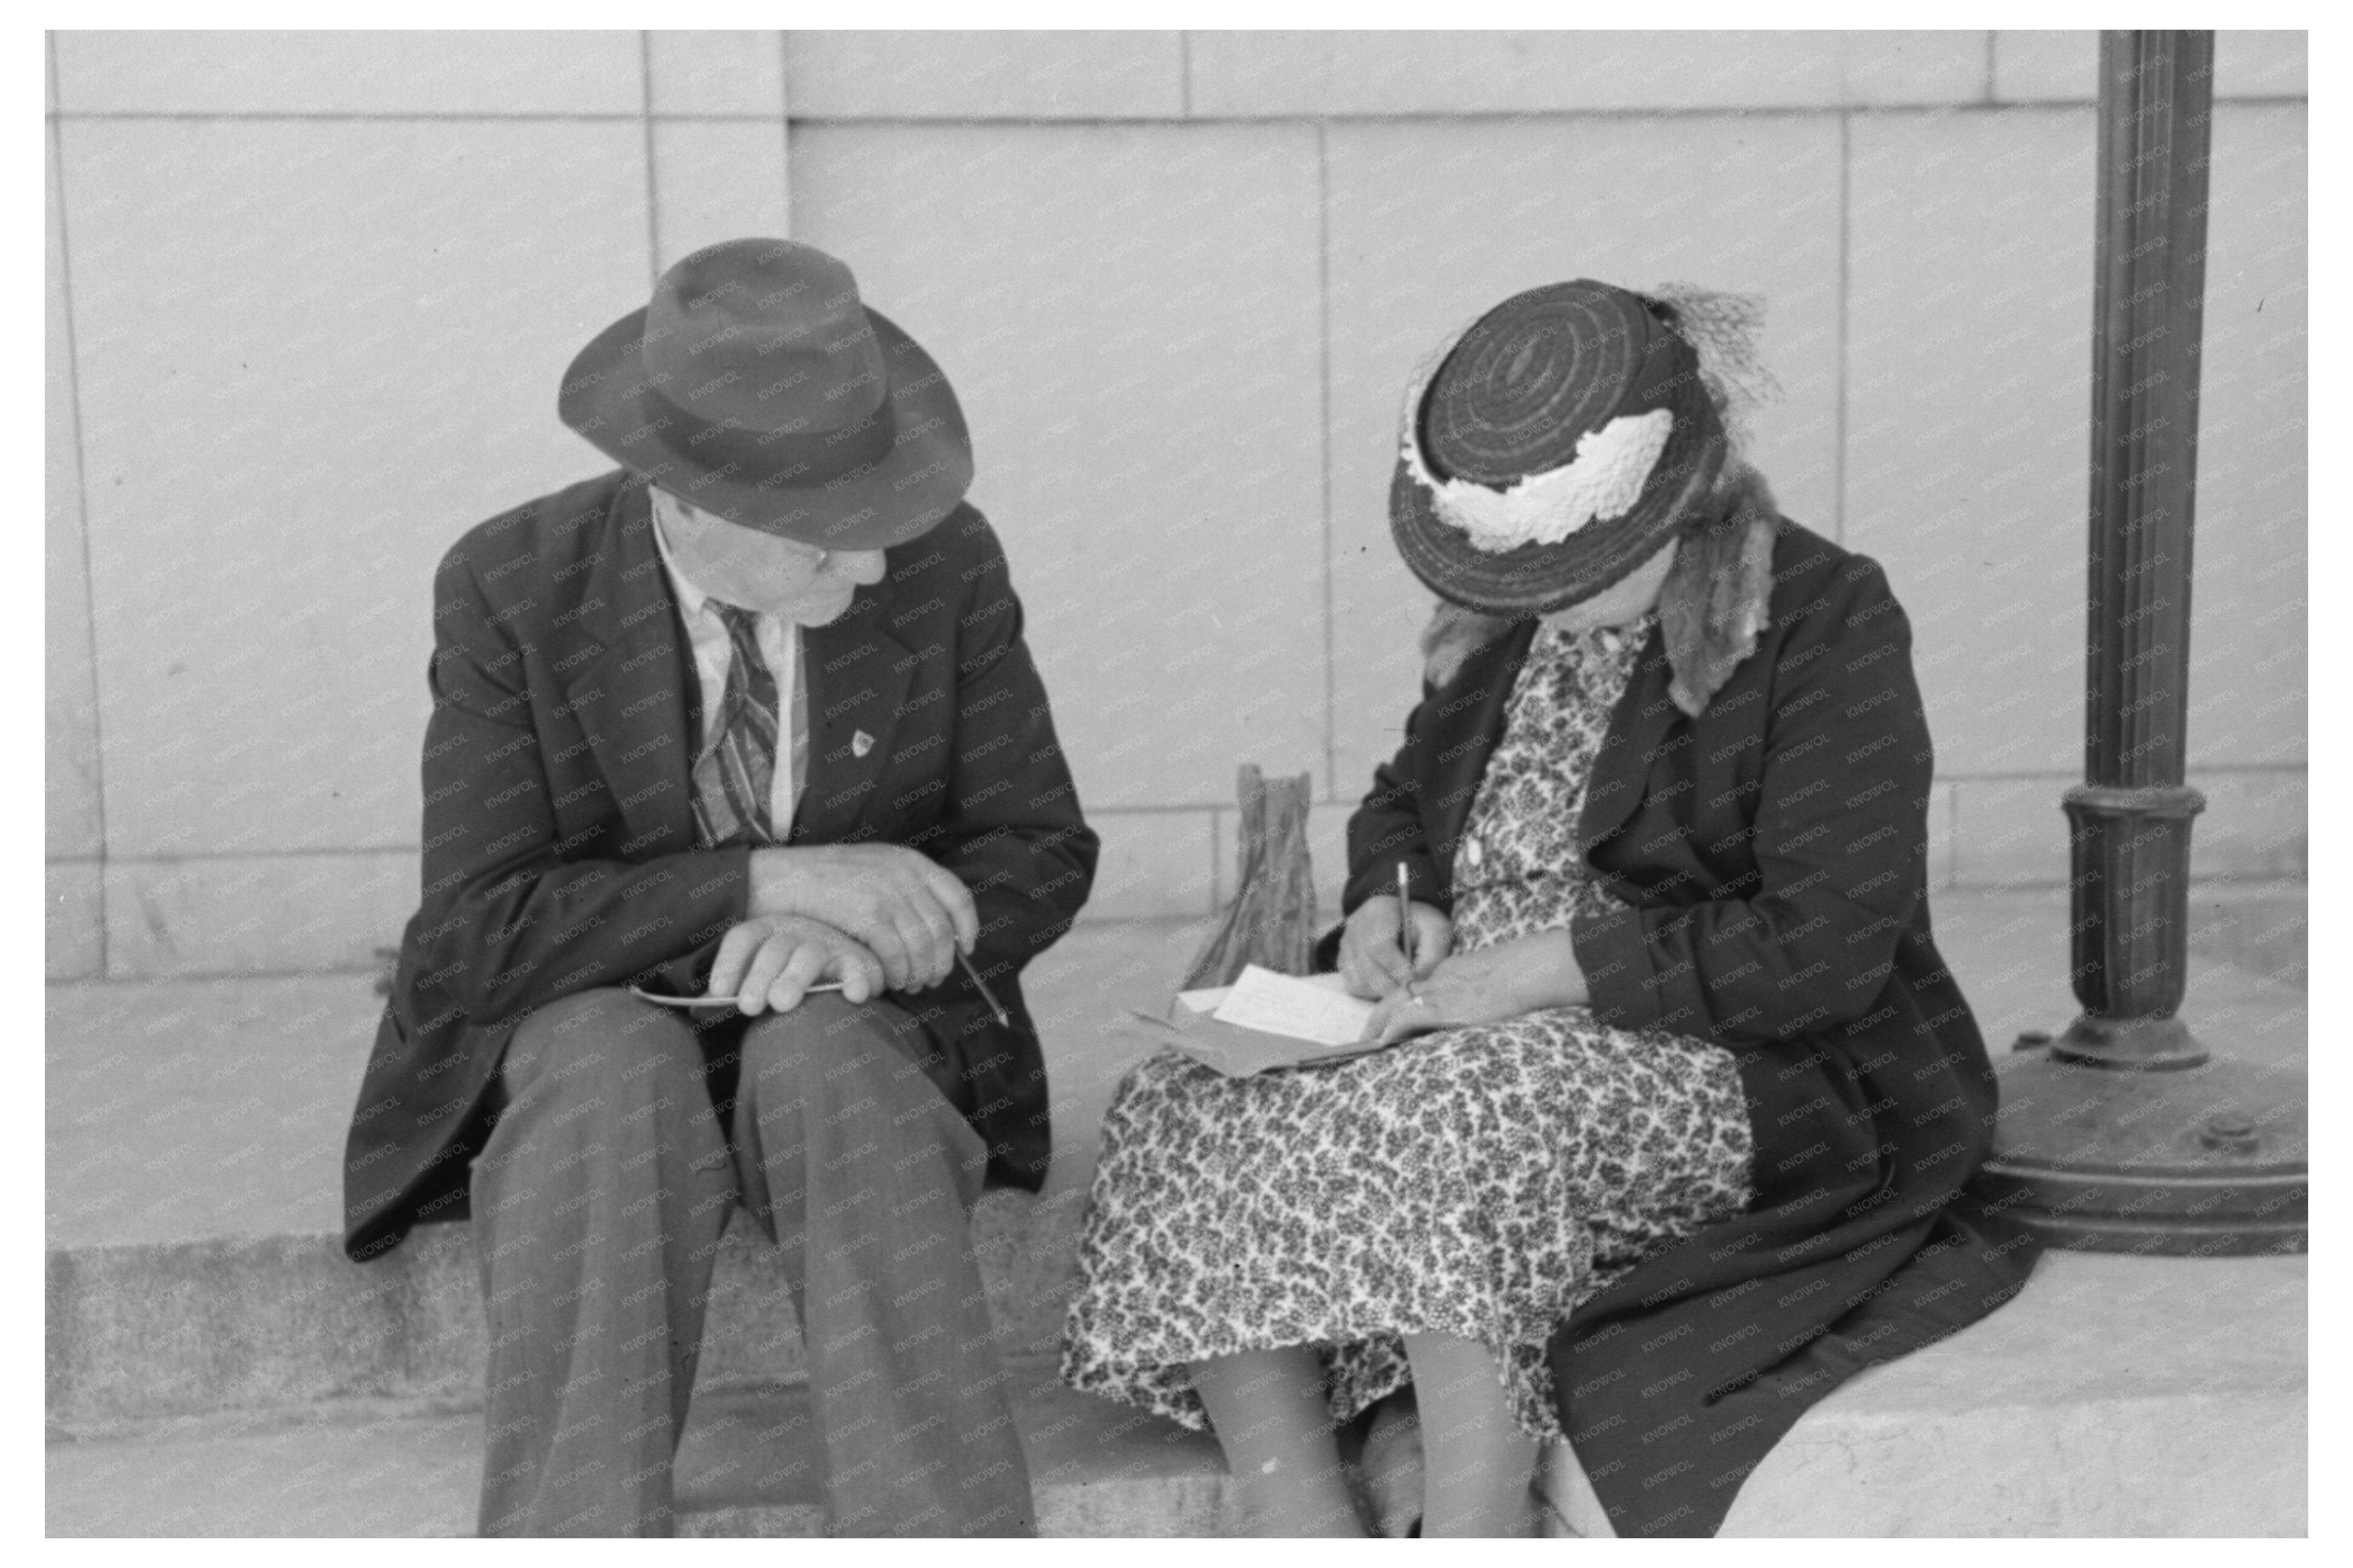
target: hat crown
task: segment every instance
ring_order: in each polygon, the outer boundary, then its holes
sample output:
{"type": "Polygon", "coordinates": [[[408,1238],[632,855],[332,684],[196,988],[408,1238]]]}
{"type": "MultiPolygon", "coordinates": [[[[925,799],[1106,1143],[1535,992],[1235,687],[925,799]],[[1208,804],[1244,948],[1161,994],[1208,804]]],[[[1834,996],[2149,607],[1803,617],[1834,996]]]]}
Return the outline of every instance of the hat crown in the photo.
{"type": "Polygon", "coordinates": [[[1409,568],[1440,597],[1493,615],[1543,615],[1601,593],[1659,552],[1689,520],[1724,462],[1727,444],[1695,351],[1674,305],[1588,279],[1526,290],[1489,310],[1409,382],[1390,500],[1391,534],[1409,568]]]}
{"type": "Polygon", "coordinates": [[[960,502],[974,473],[969,431],[947,378],[921,345],[881,313],[864,307],[849,268],[822,251],[789,240],[759,237],[724,242],[692,253],[662,274],[649,301],[604,328],[575,355],[562,379],[556,408],[565,424],[646,480],[728,521],[833,549],[892,548],[938,525],[960,502]]]}
{"type": "Polygon", "coordinates": [[[849,267],[816,247],[785,239],[746,238],[715,244],[685,257],[663,274],[647,308],[640,358],[649,384],[670,402],[715,426],[776,434],[818,434],[861,424],[882,405],[888,388],[887,365],[849,267]]]}
{"type": "Polygon", "coordinates": [[[1433,375],[1419,415],[1418,433],[1425,459],[1435,475],[1504,489],[1528,477],[1563,468],[1576,458],[1579,441],[1616,418],[1677,405],[1677,387],[1687,385],[1698,368],[1690,348],[1633,292],[1587,279],[1533,289],[1503,301],[1467,330],[1433,375]]]}

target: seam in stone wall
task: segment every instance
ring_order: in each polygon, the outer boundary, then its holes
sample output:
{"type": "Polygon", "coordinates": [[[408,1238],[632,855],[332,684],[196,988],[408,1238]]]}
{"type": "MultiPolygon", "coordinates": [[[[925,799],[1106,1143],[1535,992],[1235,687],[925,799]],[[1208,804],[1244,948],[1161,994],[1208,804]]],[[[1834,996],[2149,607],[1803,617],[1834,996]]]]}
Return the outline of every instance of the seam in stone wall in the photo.
{"type": "MultiPolygon", "coordinates": [[[[102,705],[100,700],[95,591],[90,541],[88,489],[80,391],[79,339],[74,310],[69,218],[59,129],[53,116],[44,142],[57,184],[59,279],[68,362],[66,366],[76,488],[76,516],[91,700],[89,721],[90,784],[98,854],[90,858],[98,866],[96,953],[98,974],[105,974],[108,963],[105,868],[109,844],[106,813],[102,705]]],[[[54,34],[45,37],[45,61],[53,96],[58,84],[54,34]]]]}

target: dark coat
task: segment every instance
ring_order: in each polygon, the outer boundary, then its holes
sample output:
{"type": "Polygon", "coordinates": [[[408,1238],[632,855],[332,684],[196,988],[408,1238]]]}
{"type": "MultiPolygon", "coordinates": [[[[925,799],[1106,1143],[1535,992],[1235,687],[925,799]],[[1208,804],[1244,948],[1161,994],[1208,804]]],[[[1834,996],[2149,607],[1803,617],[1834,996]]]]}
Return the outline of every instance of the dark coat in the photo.
{"type": "MultiPolygon", "coordinates": [[[[700,695],[689,642],[653,541],[645,484],[616,471],[485,521],[451,548],[437,574],[431,715],[424,746],[423,903],[408,927],[347,1142],[346,1250],[359,1259],[396,1243],[415,1222],[466,1214],[469,1164],[499,1106],[496,1072],[508,1038],[532,1010],[575,991],[637,982],[677,993],[700,993],[721,936],[746,915],[748,849],[696,849],[690,772],[700,695]]],[[[840,619],[804,633],[811,750],[792,843],[902,843],[927,853],[973,889],[981,929],[973,961],[1014,1019],[1001,1027],[959,971],[934,991],[892,998],[923,1020],[938,1049],[930,1074],[990,1147],[989,1180],[1037,1190],[1051,1151],[1042,1055],[1016,975],[1069,926],[1091,886],[1098,841],[1082,822],[997,540],[977,510],[963,505],[928,534],[888,552],[886,576],[859,592],[840,619]]]]}
{"type": "MultiPolygon", "coordinates": [[[[1575,1314],[1549,1347],[1561,1420],[1620,1534],[1712,1534],[1745,1478],[1809,1405],[1862,1365],[1904,1353],[1981,1317],[2021,1287],[2037,1252],[2032,1241],[1958,1194],[1991,1144],[1997,1081],[1969,1009],[1933,943],[1925,887],[1932,751],[1911,663],[1908,624],[1877,564],[1783,520],[1774,543],[1770,621],[1756,649],[1694,720],[1670,700],[1668,662],[1655,629],[1598,753],[1577,830],[1580,847],[1623,908],[1574,922],[1573,940],[1598,1018],[1625,1027],[1658,1026],[1719,1044],[1736,1058],[1754,1132],[1754,1201],[1745,1213],[1650,1258],[1575,1314]]],[[[1346,910],[1393,886],[1400,859],[1438,905],[1451,906],[1452,856],[1537,623],[1525,620],[1473,654],[1413,711],[1403,746],[1350,822],[1346,910]]]]}

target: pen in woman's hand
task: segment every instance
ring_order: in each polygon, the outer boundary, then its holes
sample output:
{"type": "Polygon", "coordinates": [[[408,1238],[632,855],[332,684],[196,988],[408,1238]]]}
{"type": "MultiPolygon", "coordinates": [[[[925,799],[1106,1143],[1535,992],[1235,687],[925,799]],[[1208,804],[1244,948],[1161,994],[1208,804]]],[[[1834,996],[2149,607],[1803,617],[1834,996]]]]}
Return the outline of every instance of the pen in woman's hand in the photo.
{"type": "Polygon", "coordinates": [[[1407,966],[1407,984],[1409,988],[1412,982],[1415,964],[1414,942],[1415,927],[1412,916],[1409,890],[1409,871],[1407,862],[1400,861],[1398,866],[1397,879],[1400,925],[1398,942],[1407,966]]]}

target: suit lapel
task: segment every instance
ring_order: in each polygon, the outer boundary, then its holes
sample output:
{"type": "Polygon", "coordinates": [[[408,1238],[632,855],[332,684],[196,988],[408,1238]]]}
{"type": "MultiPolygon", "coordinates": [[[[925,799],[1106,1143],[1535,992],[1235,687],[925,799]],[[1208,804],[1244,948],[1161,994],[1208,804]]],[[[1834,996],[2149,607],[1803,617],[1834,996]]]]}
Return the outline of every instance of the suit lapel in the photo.
{"type": "Polygon", "coordinates": [[[841,617],[823,626],[803,628],[802,666],[807,684],[809,749],[804,788],[789,837],[792,842],[851,842],[886,829],[880,818],[879,786],[890,762],[903,705],[918,660],[888,629],[892,581],[889,577],[860,592],[841,617]]]}
{"type": "MultiPolygon", "coordinates": [[[[603,600],[603,607],[583,629],[596,648],[567,685],[567,696],[626,826],[628,858],[691,849],[697,844],[692,808],[693,681],[691,651],[653,538],[644,481],[632,479],[617,494],[608,525],[614,542],[584,598],[603,600]]],[[[892,578],[858,593],[843,616],[824,627],[803,628],[802,669],[807,694],[810,750],[803,791],[789,837],[791,842],[853,841],[881,830],[881,823],[857,831],[872,816],[900,726],[900,714],[918,661],[889,629],[892,578]]]]}
{"type": "Polygon", "coordinates": [[[596,647],[566,686],[566,694],[627,831],[623,849],[630,860],[692,849],[696,842],[691,801],[692,731],[686,672],[690,667],[680,616],[653,541],[644,483],[633,478],[619,488],[607,518],[610,543],[583,599],[604,602],[584,628],[596,647]]]}

